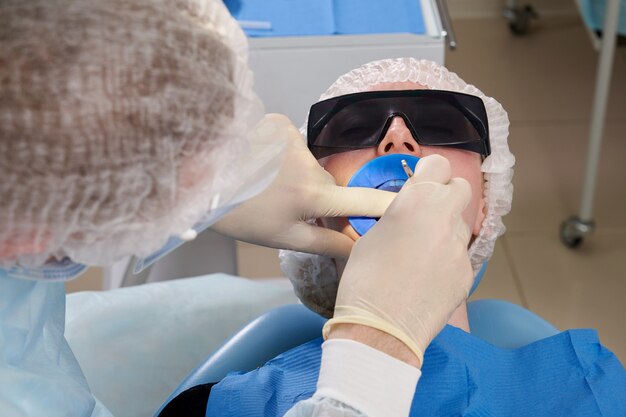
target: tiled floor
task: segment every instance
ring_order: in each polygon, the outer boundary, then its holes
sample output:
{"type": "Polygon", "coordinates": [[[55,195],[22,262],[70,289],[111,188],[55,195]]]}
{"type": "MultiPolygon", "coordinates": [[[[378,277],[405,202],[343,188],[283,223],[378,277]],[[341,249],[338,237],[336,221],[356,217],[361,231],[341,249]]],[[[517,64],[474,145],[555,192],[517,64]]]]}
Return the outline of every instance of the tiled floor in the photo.
{"type": "Polygon", "coordinates": [[[511,120],[510,146],[517,159],[514,183],[515,189],[512,213],[504,219],[509,231],[496,246],[496,252],[476,298],[503,298],[525,306],[560,328],[591,327],[597,329],[604,344],[626,363],[626,189],[626,48],[618,50],[615,57],[610,101],[593,214],[598,230],[576,250],[566,249],[559,241],[558,226],[568,216],[577,213],[582,187],[597,56],[578,17],[544,19],[531,37],[513,38],[500,20],[464,20],[455,22],[460,44],[459,50],[448,55],[448,66],[505,105],[511,120]]]}
{"type": "MultiPolygon", "coordinates": [[[[513,210],[505,219],[509,231],[498,243],[486,275],[473,298],[493,298],[504,299],[527,307],[560,328],[590,327],[598,329],[602,341],[626,363],[626,47],[616,52],[605,139],[602,152],[595,203],[596,233],[588,238],[579,249],[573,251],[565,248],[559,241],[558,229],[561,221],[578,211],[583,176],[597,55],[578,16],[562,18],[542,18],[530,37],[512,37],[502,19],[462,20],[454,21],[460,49],[447,55],[448,67],[501,102],[509,113],[511,124],[510,147],[517,157],[513,210]]],[[[239,257],[240,273],[245,277],[280,275],[276,251],[245,244],[240,246],[239,257]]]]}
{"type": "Polygon", "coordinates": [[[83,274],[77,279],[66,282],[65,286],[67,293],[82,291],[98,291],[103,289],[103,272],[102,268],[96,267],[91,267],[83,274]]]}
{"type": "Polygon", "coordinates": [[[238,274],[244,277],[255,278],[260,277],[264,278],[281,277],[283,276],[279,265],[278,250],[263,247],[241,242],[238,242],[237,252],[238,262],[238,274]]]}

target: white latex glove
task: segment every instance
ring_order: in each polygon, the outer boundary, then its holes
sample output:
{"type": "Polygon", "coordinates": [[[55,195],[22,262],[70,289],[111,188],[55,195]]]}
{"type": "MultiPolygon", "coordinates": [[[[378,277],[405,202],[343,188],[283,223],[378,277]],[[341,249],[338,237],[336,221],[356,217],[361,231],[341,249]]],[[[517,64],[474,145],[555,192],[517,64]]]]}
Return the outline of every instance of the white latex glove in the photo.
{"type": "Polygon", "coordinates": [[[364,236],[357,241],[340,280],[334,317],[324,327],[325,338],[333,326],[344,323],[362,325],[382,331],[400,340],[422,361],[424,350],[443,327],[457,307],[467,298],[473,282],[473,275],[467,249],[471,233],[461,214],[471,199],[471,186],[462,178],[452,178],[449,161],[437,154],[420,159],[414,175],[404,186],[379,222],[364,236]]]}
{"type": "Polygon", "coordinates": [[[304,139],[296,127],[284,115],[272,114],[266,116],[257,127],[265,135],[275,132],[277,136],[287,132],[288,142],[283,164],[276,178],[266,190],[233,210],[211,228],[217,232],[247,242],[280,249],[287,249],[336,257],[346,257],[350,254],[354,241],[342,233],[313,225],[306,222],[321,217],[338,217],[357,216],[378,217],[382,216],[392,200],[396,197],[396,193],[366,188],[350,188],[338,186],[331,174],[323,169],[308,149],[304,139]]]}

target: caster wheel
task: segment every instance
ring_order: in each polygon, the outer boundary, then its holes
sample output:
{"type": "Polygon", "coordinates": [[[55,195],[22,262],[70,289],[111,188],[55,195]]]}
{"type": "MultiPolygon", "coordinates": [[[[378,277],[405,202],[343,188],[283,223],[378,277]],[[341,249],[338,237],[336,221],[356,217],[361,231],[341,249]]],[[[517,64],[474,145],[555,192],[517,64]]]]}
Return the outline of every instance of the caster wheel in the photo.
{"type": "Polygon", "coordinates": [[[577,217],[572,217],[562,222],[560,229],[560,238],[562,243],[569,248],[574,249],[580,246],[584,240],[584,236],[593,230],[593,222],[584,222],[577,217]]]}
{"type": "Polygon", "coordinates": [[[573,236],[566,231],[571,227],[566,223],[568,222],[563,222],[561,226],[560,235],[561,242],[567,247],[573,249],[577,248],[581,244],[583,240],[583,236],[573,236]]]}
{"type": "Polygon", "coordinates": [[[532,6],[526,6],[522,8],[509,9],[505,11],[505,15],[509,21],[509,27],[512,33],[517,36],[523,36],[529,32],[530,24],[530,20],[539,18],[537,13],[532,6]]]}

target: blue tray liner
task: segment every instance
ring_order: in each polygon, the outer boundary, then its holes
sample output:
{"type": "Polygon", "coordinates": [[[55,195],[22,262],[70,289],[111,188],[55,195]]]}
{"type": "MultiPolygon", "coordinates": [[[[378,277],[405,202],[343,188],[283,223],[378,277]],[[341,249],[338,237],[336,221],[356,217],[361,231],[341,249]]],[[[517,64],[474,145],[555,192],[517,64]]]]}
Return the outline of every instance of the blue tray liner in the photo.
{"type": "Polygon", "coordinates": [[[424,34],[425,30],[420,1],[414,0],[262,0],[225,0],[226,5],[236,19],[244,21],[256,21],[271,22],[271,30],[245,29],[246,34],[251,37],[314,36],[345,34],[364,34],[405,33],[424,34]]]}

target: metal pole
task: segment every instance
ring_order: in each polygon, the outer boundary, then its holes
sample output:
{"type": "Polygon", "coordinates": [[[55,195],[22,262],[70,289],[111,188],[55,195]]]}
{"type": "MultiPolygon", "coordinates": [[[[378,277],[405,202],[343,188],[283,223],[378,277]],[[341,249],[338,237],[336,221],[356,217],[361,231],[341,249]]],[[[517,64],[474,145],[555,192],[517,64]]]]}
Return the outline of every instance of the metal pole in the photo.
{"type": "Polygon", "coordinates": [[[442,34],[446,39],[446,41],[450,50],[456,50],[457,46],[456,36],[453,28],[452,23],[447,6],[446,0],[437,0],[436,2],[441,20],[443,30],[442,34]]]}
{"type": "Polygon", "coordinates": [[[579,218],[584,222],[590,222],[592,218],[593,201],[601,146],[606,112],[615,46],[616,42],[617,28],[619,14],[620,0],[608,0],[603,31],[603,35],[597,72],[595,94],[593,104],[587,159],[580,214],[579,218]]]}

